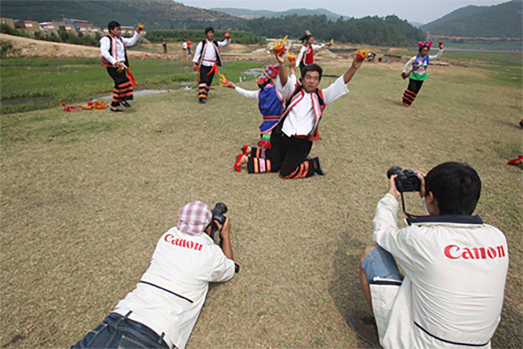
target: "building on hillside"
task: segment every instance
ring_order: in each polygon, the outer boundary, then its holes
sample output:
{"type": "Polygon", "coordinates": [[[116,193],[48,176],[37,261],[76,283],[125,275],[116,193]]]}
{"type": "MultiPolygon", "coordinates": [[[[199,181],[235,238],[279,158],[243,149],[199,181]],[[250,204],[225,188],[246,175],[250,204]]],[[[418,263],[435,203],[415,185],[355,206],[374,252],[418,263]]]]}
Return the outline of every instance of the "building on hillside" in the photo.
{"type": "MultiPolygon", "coordinates": [[[[136,27],[130,26],[121,26],[121,35],[124,36],[133,36],[136,29],[136,27]]],[[[109,35],[109,31],[107,27],[103,27],[102,30],[101,34],[109,35]]],[[[147,31],[143,30],[141,35],[143,36],[146,35],[147,31]]]]}
{"type": "Polygon", "coordinates": [[[15,27],[15,23],[13,19],[9,18],[0,18],[0,23],[2,23],[8,25],[8,26],[13,28],[15,27]]]}
{"type": "Polygon", "coordinates": [[[57,23],[53,22],[40,22],[39,25],[41,30],[46,33],[58,33],[59,27],[59,26],[57,23]]]}
{"type": "Polygon", "coordinates": [[[59,31],[60,30],[64,30],[69,33],[76,33],[76,27],[75,25],[64,20],[55,21],[55,22],[58,26],[59,31]]]}
{"type": "Polygon", "coordinates": [[[29,32],[35,32],[40,31],[40,27],[38,22],[34,21],[24,20],[16,20],[15,23],[15,27],[19,27],[17,28],[23,29],[29,32]]]}
{"type": "Polygon", "coordinates": [[[132,35],[130,36],[134,35],[134,32],[136,28],[132,26],[121,26],[121,35],[123,36],[132,35]]]}

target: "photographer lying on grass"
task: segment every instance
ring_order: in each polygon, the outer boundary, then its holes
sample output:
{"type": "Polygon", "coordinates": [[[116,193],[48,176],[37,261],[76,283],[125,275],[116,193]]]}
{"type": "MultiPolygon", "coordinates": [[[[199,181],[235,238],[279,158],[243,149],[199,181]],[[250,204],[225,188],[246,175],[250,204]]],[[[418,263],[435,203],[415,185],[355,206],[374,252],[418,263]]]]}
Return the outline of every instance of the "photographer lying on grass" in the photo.
{"type": "Polygon", "coordinates": [[[133,292],[129,293],[125,299],[120,301],[111,314],[94,330],[89,333],[73,347],[77,348],[184,348],[204,304],[208,289],[209,282],[222,282],[230,280],[235,272],[230,236],[230,220],[224,213],[228,210],[224,204],[219,204],[211,211],[207,205],[197,201],[185,205],[180,211],[177,225],[165,233],[158,242],[149,268],[142,277],[133,292]],[[214,243],[213,236],[216,230],[220,231],[222,249],[214,243]]]}
{"type": "Polygon", "coordinates": [[[408,227],[400,230],[397,225],[398,200],[403,183],[394,174],[389,181],[389,192],[379,201],[374,218],[374,244],[366,248],[361,259],[360,277],[363,291],[375,319],[375,325],[371,317],[363,316],[362,312],[351,312],[349,323],[362,339],[376,345],[376,325],[380,344],[385,348],[472,347],[489,348],[491,339],[500,321],[508,263],[508,249],[504,234],[496,228],[484,223],[479,216],[471,216],[480,197],[481,182],[477,172],[469,166],[454,162],[448,162],[436,166],[425,177],[420,173],[416,173],[420,182],[418,188],[429,215],[407,220],[408,227]],[[401,267],[405,275],[400,274],[397,264],[401,267]]]}

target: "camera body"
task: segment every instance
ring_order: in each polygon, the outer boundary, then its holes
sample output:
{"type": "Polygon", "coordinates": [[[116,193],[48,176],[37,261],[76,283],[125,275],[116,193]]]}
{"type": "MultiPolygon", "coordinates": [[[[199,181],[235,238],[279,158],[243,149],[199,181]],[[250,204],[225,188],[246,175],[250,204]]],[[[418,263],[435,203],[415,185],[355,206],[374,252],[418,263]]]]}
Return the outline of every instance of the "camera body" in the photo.
{"type": "MultiPolygon", "coordinates": [[[[228,210],[227,206],[223,203],[221,203],[221,202],[216,204],[214,208],[211,210],[212,216],[210,224],[211,228],[210,236],[213,240],[214,239],[214,235],[218,229],[216,222],[223,226],[226,221],[226,217],[224,215],[227,211],[228,210]]],[[[220,244],[221,246],[221,242],[220,240],[220,244]]]]}
{"type": "Polygon", "coordinates": [[[416,173],[409,169],[402,170],[402,168],[395,166],[390,168],[387,172],[387,176],[389,179],[393,175],[397,175],[395,182],[397,189],[400,193],[407,192],[419,192],[421,188],[421,183],[416,173]]]}

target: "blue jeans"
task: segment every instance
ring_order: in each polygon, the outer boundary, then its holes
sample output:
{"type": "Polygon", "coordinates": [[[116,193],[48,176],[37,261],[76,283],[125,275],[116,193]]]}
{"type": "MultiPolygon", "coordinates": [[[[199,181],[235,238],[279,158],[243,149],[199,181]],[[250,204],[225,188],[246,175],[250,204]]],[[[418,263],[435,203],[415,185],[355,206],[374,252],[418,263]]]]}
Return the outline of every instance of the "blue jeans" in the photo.
{"type": "Polygon", "coordinates": [[[382,248],[378,246],[371,251],[365,258],[362,264],[362,268],[366,275],[368,283],[373,283],[377,277],[378,278],[397,281],[402,282],[403,278],[392,255],[382,248]]]}
{"type": "Polygon", "coordinates": [[[169,348],[161,336],[142,324],[115,313],[111,313],[97,328],[90,332],[81,340],[74,345],[71,349],[92,348],[169,348]]]}

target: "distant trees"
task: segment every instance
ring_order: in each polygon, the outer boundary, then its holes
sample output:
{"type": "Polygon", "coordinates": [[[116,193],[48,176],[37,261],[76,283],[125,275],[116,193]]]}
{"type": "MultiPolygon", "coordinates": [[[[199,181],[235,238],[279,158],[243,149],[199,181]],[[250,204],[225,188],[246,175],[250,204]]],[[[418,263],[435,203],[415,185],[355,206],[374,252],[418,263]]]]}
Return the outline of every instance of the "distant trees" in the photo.
{"type": "Polygon", "coordinates": [[[288,34],[290,37],[297,38],[301,37],[307,29],[311,31],[316,38],[321,41],[326,41],[332,39],[339,42],[360,43],[388,46],[396,46],[412,44],[413,41],[417,41],[425,39],[425,34],[422,30],[415,27],[394,15],[384,17],[367,17],[359,19],[352,18],[347,20],[340,18],[335,21],[329,21],[325,15],[304,16],[292,15],[281,18],[257,18],[245,22],[245,26],[254,33],[261,36],[270,37],[280,37],[288,34]]]}
{"type": "MultiPolygon", "coordinates": [[[[204,32],[203,27],[197,30],[195,29],[182,30],[178,29],[170,30],[148,30],[146,37],[150,41],[156,43],[161,42],[163,38],[169,39],[172,41],[182,41],[186,39],[196,42],[200,41],[204,39],[204,32]]],[[[231,31],[231,35],[233,42],[243,44],[255,44],[264,41],[262,38],[248,31],[231,31]]],[[[215,38],[220,41],[224,39],[225,30],[215,30],[215,38]]]]}

